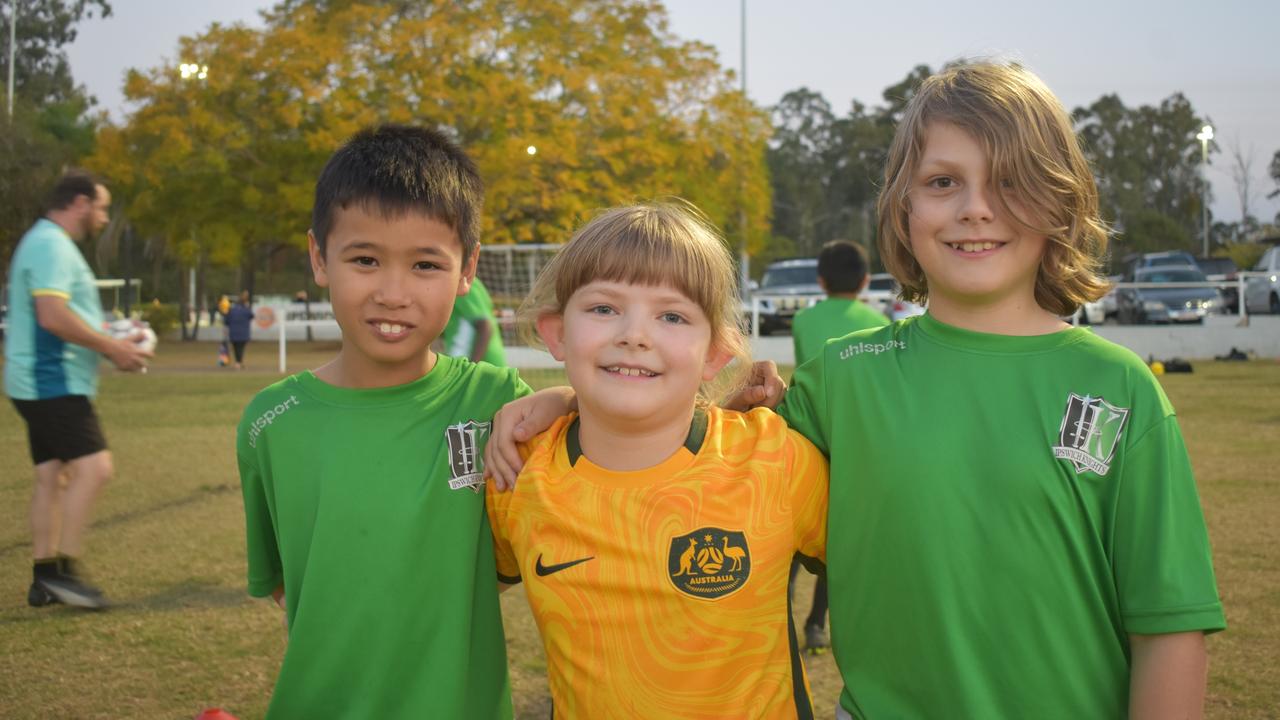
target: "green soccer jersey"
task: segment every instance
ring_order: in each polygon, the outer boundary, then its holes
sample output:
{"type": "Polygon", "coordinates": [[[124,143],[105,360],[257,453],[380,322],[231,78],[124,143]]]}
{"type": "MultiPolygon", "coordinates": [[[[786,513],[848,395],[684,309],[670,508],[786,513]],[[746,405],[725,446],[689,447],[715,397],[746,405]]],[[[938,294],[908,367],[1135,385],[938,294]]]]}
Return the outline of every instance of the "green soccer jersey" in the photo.
{"type": "Polygon", "coordinates": [[[389,388],[347,389],[326,384],[308,371],[285,379],[260,392],[247,408],[238,430],[237,450],[246,512],[249,593],[261,597],[284,585],[290,638],[268,714],[272,718],[509,718],[512,713],[491,535],[484,508],[481,454],[493,414],[504,404],[530,391],[514,371],[442,356],[430,373],[413,383],[389,388]]]}
{"type": "Polygon", "coordinates": [[[1174,411],[1146,366],[1130,352],[1079,328],[1031,338],[991,335],[950,327],[926,315],[828,342],[819,358],[797,370],[780,413],[831,458],[828,569],[833,648],[845,685],[840,704],[855,718],[1119,718],[1128,714],[1129,636],[1225,628],[1199,499],[1174,411]]]}
{"type": "Polygon", "coordinates": [[[486,350],[481,360],[503,368],[506,364],[505,349],[502,339],[500,327],[496,318],[493,302],[483,283],[477,277],[473,282],[468,294],[457,298],[449,321],[441,336],[445,354],[470,359],[477,332],[476,327],[477,321],[487,321],[492,329],[486,350]]]}
{"type": "Polygon", "coordinates": [[[796,367],[817,356],[825,342],[861,330],[881,327],[889,323],[888,317],[858,300],[830,297],[796,314],[792,329],[796,367]]]}

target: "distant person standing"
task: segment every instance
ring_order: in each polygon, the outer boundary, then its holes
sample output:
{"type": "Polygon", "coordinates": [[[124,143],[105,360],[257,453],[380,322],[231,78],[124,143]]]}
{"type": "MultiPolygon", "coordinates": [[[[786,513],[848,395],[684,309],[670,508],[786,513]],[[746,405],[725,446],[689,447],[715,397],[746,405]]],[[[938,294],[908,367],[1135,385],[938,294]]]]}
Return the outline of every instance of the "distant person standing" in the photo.
{"type": "Polygon", "coordinates": [[[242,291],[236,303],[232,304],[226,313],[224,320],[234,355],[234,365],[237,370],[242,370],[245,349],[250,339],[251,329],[251,322],[254,318],[254,314],[250,306],[250,296],[248,291],[242,291]]]}
{"type": "Polygon", "coordinates": [[[442,334],[443,354],[466,358],[474,362],[484,361],[499,367],[506,367],[505,350],[496,318],[493,302],[483,283],[477,276],[467,294],[457,298],[448,324],[442,334]]]}
{"type": "Polygon", "coordinates": [[[48,212],[22,237],[12,257],[8,282],[9,328],[5,342],[4,389],[25,421],[35,472],[35,485],[29,514],[33,541],[33,578],[27,601],[33,608],[59,602],[86,608],[106,607],[104,594],[85,580],[80,563],[90,512],[100,490],[113,473],[113,462],[91,400],[96,395],[99,355],[104,355],[122,371],[143,370],[151,354],[129,340],[115,339],[101,331],[103,316],[94,275],[75,243],[97,234],[107,224],[111,198],[107,188],[83,171],[71,171],[58,180],[50,198],[48,212]],[[69,479],[64,490],[58,483],[62,473],[69,479]]]}
{"type": "MultiPolygon", "coordinates": [[[[812,307],[801,311],[794,317],[792,329],[796,367],[821,354],[823,346],[828,340],[842,337],[856,331],[884,326],[889,323],[886,316],[857,299],[868,283],[868,261],[864,250],[859,244],[837,239],[824,245],[818,256],[818,283],[829,296],[812,307]]],[[[830,647],[825,623],[828,606],[827,583],[825,575],[819,575],[815,585],[812,607],[804,625],[805,644],[810,653],[820,653],[830,647]]],[[[800,563],[793,560],[791,571],[791,586],[794,587],[800,563]]]]}

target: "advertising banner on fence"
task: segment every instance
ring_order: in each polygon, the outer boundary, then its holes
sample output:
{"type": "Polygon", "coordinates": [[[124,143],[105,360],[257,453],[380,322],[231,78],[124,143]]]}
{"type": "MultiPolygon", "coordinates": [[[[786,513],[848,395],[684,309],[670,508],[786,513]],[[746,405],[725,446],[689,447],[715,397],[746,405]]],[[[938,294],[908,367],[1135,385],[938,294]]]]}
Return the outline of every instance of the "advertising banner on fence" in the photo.
{"type": "Polygon", "coordinates": [[[341,336],[340,330],[334,318],[331,304],[327,302],[312,302],[307,305],[297,302],[284,304],[266,304],[254,306],[254,318],[251,330],[251,338],[256,341],[278,340],[281,321],[286,324],[286,340],[305,340],[307,336],[306,326],[300,323],[305,320],[315,321],[311,324],[311,337],[316,340],[339,340],[341,336]]]}

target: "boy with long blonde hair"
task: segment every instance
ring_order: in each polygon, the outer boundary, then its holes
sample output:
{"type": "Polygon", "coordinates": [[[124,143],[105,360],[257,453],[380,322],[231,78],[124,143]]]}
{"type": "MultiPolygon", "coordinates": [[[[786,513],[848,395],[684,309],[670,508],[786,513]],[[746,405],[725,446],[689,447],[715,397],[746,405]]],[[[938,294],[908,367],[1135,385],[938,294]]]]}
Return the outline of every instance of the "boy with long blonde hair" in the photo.
{"type": "Polygon", "coordinates": [[[829,579],[834,653],[845,682],[840,709],[844,717],[1141,718],[1198,717],[1202,711],[1206,662],[1204,634],[1225,627],[1192,470],[1173,410],[1150,370],[1133,353],[1060,319],[1107,290],[1097,270],[1106,242],[1094,181],[1063,106],[1034,74],[1015,64],[981,62],[956,65],[928,79],[909,103],[890,149],[879,206],[881,256],[909,299],[929,305],[927,315],[829,342],[817,360],[798,369],[779,413],[829,455],[832,469],[829,579]]]}

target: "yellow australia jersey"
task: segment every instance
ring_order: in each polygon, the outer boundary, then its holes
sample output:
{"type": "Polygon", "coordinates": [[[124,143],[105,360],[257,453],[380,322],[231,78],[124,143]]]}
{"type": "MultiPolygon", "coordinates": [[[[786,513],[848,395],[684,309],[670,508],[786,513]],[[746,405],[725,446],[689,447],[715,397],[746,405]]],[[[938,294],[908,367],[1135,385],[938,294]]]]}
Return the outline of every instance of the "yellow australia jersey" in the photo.
{"type": "Polygon", "coordinates": [[[521,449],[527,459],[513,492],[486,490],[500,580],[523,583],[546,650],[555,716],[570,718],[812,718],[811,701],[788,604],[788,569],[796,552],[825,562],[828,467],[821,453],[770,410],[758,409],[745,414],[713,408],[696,414],[687,445],[656,466],[635,472],[612,472],[591,463],[578,449],[576,416],[565,417],[521,449]]]}

